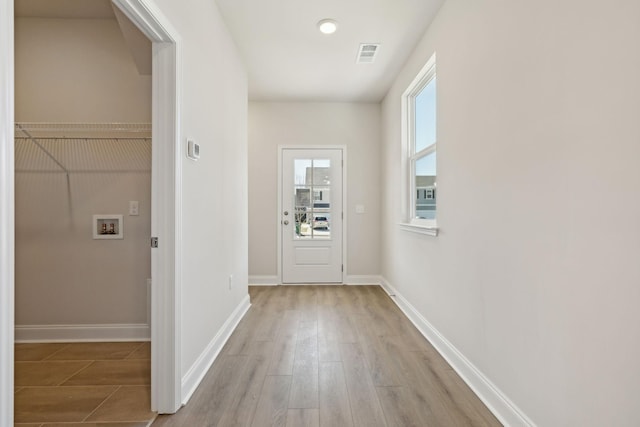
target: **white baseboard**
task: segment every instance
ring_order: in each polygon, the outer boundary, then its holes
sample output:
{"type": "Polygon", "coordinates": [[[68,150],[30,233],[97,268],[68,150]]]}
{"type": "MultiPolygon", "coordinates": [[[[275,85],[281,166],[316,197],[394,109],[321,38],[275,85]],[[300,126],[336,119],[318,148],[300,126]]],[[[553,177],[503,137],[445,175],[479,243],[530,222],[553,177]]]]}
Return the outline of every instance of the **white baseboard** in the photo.
{"type": "MultiPolygon", "coordinates": [[[[373,275],[345,275],[344,284],[351,285],[380,285],[382,280],[381,276],[373,275]]],[[[249,276],[249,286],[276,286],[280,284],[277,276],[249,276]]]]}
{"type": "Polygon", "coordinates": [[[386,279],[381,278],[381,285],[391,298],[415,326],[446,360],[503,425],[510,426],[534,427],[535,423],[531,420],[475,366],[450,342],[432,325],[394,288],[390,285],[386,279]]]}
{"type": "Polygon", "coordinates": [[[87,324],[83,325],[15,325],[15,341],[20,343],[39,342],[101,342],[108,341],[112,342],[125,341],[150,341],[150,329],[148,324],[87,324]]]}
{"type": "Polygon", "coordinates": [[[382,281],[382,277],[375,275],[346,275],[344,279],[344,284],[351,285],[381,285],[382,281]]]}
{"type": "Polygon", "coordinates": [[[251,306],[249,295],[247,295],[228,318],[219,331],[188,371],[182,379],[182,402],[184,406],[187,403],[206,374],[240,321],[244,316],[251,306]]]}
{"type": "Polygon", "coordinates": [[[279,284],[278,278],[276,275],[272,276],[263,276],[249,275],[248,280],[249,286],[275,286],[279,284]]]}

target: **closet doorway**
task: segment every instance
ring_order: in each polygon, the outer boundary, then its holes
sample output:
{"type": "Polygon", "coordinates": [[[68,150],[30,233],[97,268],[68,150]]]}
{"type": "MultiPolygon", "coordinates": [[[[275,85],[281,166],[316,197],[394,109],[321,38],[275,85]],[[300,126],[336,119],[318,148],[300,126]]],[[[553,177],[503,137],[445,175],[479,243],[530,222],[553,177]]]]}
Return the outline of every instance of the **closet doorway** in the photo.
{"type": "MultiPolygon", "coordinates": [[[[127,4],[121,5],[129,15],[144,22],[145,33],[153,35],[155,53],[154,58],[154,67],[162,72],[154,76],[154,99],[161,100],[155,102],[153,113],[154,117],[162,116],[164,120],[154,128],[154,144],[159,143],[155,148],[153,156],[153,164],[167,167],[152,175],[151,181],[155,183],[162,182],[164,187],[154,185],[152,202],[147,204],[153,205],[149,210],[154,211],[151,229],[154,234],[159,236],[164,245],[161,250],[155,250],[153,255],[152,268],[154,279],[158,281],[153,306],[153,316],[163,320],[154,324],[154,336],[152,354],[162,354],[156,359],[152,383],[156,384],[154,391],[153,406],[162,412],[173,412],[179,404],[179,395],[177,391],[177,381],[176,356],[179,341],[177,336],[173,332],[175,328],[175,306],[168,305],[166,295],[175,295],[175,290],[178,284],[173,282],[173,269],[177,267],[173,261],[176,257],[173,234],[175,217],[175,199],[176,195],[174,187],[166,184],[176,179],[176,160],[173,153],[175,153],[177,116],[176,99],[177,84],[175,70],[175,61],[176,47],[174,41],[176,36],[166,29],[166,21],[155,11],[142,8],[141,3],[135,1],[120,2],[127,4]],[[163,264],[164,259],[169,261],[163,264]],[[157,265],[162,263],[161,268],[157,265]]],[[[67,194],[66,209],[70,212],[79,207],[84,203],[74,199],[76,189],[73,185],[73,175],[80,172],[64,165],[59,159],[60,154],[73,157],[72,162],[76,167],[83,161],[91,160],[91,156],[83,159],[81,154],[65,153],[57,153],[52,149],[48,150],[33,132],[29,132],[31,136],[25,135],[22,129],[17,129],[16,136],[20,135],[26,139],[31,138],[35,139],[43,147],[39,147],[32,140],[28,142],[46,157],[39,160],[52,162],[61,168],[64,183],[67,194]],[[55,159],[61,164],[56,164],[55,159]],[[44,152],[48,151],[50,155],[44,152]]],[[[113,328],[113,322],[102,312],[96,318],[96,322],[83,331],[89,334],[98,331],[104,336],[115,336],[122,333],[134,335],[126,338],[133,338],[141,331],[138,330],[139,323],[119,324],[118,328],[113,328]]],[[[95,227],[97,234],[113,234],[117,235],[124,231],[124,236],[127,236],[127,215],[137,209],[143,209],[142,204],[128,204],[125,209],[124,218],[119,221],[108,222],[106,230],[101,229],[102,223],[95,224],[93,218],[91,224],[85,231],[91,234],[95,227]]],[[[57,219],[54,211],[59,210],[65,204],[60,197],[53,197],[55,208],[48,209],[44,206],[40,211],[38,221],[44,224],[42,233],[56,235],[55,228],[60,226],[64,221],[57,219]]],[[[91,110],[100,100],[85,93],[84,102],[80,104],[84,114],[91,110]]],[[[57,97],[54,102],[58,108],[68,107],[72,100],[70,93],[66,93],[61,97],[57,97]]],[[[58,324],[53,332],[62,334],[67,333],[74,335],[83,328],[62,328],[58,327],[73,325],[74,324],[58,324]]],[[[33,336],[44,331],[35,328],[18,328],[19,333],[33,336]]],[[[115,313],[122,309],[125,304],[117,304],[123,299],[116,299],[104,302],[110,303],[110,307],[115,313]]],[[[102,190],[109,185],[105,185],[98,190],[93,189],[91,199],[106,197],[102,190]]],[[[24,120],[22,106],[17,104],[16,113],[16,120],[24,120]]],[[[114,220],[109,213],[97,212],[100,221],[101,215],[107,222],[114,220]]],[[[49,126],[53,123],[60,124],[60,117],[42,120],[49,126]]],[[[95,120],[88,120],[82,117],[76,122],[97,124],[95,120]]],[[[59,243],[66,241],[67,233],[59,232],[59,243]]],[[[87,187],[91,190],[88,180],[80,180],[79,185],[87,187]]],[[[112,273],[117,273],[120,266],[116,264],[110,266],[112,273]]],[[[86,140],[90,138],[101,138],[105,136],[85,135],[81,138],[86,140]]],[[[82,76],[73,82],[76,86],[82,87],[82,76]]],[[[18,296],[16,308],[16,313],[20,316],[19,307],[21,295],[18,296]]],[[[67,51],[58,52],[62,60],[66,60],[67,51]]],[[[78,225],[71,219],[66,225],[71,228],[78,225]]],[[[83,306],[84,314],[91,314],[91,310],[83,306]]],[[[22,274],[17,270],[17,282],[21,280],[22,274]]],[[[32,265],[37,265],[37,259],[30,259],[32,265]]],[[[20,91],[16,90],[16,99],[20,99],[20,91]]],[[[43,313],[36,313],[43,317],[47,314],[45,309],[43,313]]],[[[22,224],[17,224],[17,232],[21,234],[19,228],[22,224]]],[[[45,292],[54,292],[50,286],[45,292]]],[[[139,200],[128,200],[127,202],[142,202],[139,200]]],[[[65,244],[60,244],[60,252],[64,248],[65,244]]],[[[144,239],[148,246],[148,234],[144,239]]],[[[19,82],[16,81],[16,89],[19,89],[19,82]]],[[[104,170],[100,173],[115,173],[104,170]]],[[[30,117],[30,121],[41,121],[30,117]]],[[[141,310],[146,317],[147,310],[141,310]]],[[[42,2],[50,5],[55,2],[42,2]]],[[[90,173],[87,169],[83,173],[90,173]]],[[[151,250],[147,245],[147,252],[151,250]]],[[[84,0],[83,4],[90,3],[84,0]]],[[[139,170],[132,173],[140,173],[139,170]]],[[[84,339],[92,339],[85,336],[84,339]]]]}
{"type": "Polygon", "coordinates": [[[143,343],[150,339],[151,225],[151,42],[139,43],[143,36],[108,0],[84,0],[82,10],[67,2],[25,2],[17,0],[15,23],[15,99],[16,111],[15,146],[15,250],[16,264],[15,337],[15,423],[150,421],[153,417],[150,395],[151,377],[150,348],[143,343]],[[128,400],[127,414],[120,412],[117,401],[128,400]]]}
{"type": "MultiPolygon", "coordinates": [[[[161,413],[173,413],[180,407],[181,399],[179,360],[180,349],[179,298],[180,293],[181,237],[176,226],[182,219],[178,208],[181,197],[180,174],[180,160],[177,156],[179,141],[178,126],[180,122],[179,97],[181,83],[178,66],[180,51],[178,42],[180,38],[168,19],[151,2],[139,0],[112,0],[153,43],[153,137],[154,149],[152,155],[152,234],[160,238],[160,246],[152,252],[152,274],[154,290],[152,300],[152,320],[153,326],[151,347],[152,369],[152,408],[161,413]]],[[[5,96],[0,104],[0,164],[0,231],[3,237],[0,247],[0,295],[0,317],[2,317],[0,339],[0,376],[3,380],[0,386],[0,423],[9,424],[13,423],[14,368],[13,364],[14,328],[14,155],[14,0],[0,0],[0,50],[7,53],[0,61],[0,85],[5,96]]]]}

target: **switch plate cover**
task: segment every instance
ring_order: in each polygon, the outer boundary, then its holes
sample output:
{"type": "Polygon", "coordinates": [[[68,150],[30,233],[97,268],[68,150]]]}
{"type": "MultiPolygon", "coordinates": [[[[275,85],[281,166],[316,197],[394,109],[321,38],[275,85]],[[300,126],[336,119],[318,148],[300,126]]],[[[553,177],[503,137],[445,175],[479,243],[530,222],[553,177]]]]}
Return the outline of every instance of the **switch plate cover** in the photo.
{"type": "Polygon", "coordinates": [[[129,201],[129,215],[131,216],[135,216],[139,215],[139,202],[137,201],[129,201]]]}

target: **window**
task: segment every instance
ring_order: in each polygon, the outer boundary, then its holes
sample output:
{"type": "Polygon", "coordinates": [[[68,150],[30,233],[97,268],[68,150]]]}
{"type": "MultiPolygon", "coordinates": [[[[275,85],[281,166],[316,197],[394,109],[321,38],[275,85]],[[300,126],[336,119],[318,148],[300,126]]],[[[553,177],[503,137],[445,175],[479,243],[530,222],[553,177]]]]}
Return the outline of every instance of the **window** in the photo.
{"type": "MultiPolygon", "coordinates": [[[[407,216],[406,221],[407,225],[436,230],[437,199],[436,146],[436,71],[434,54],[404,93],[402,98],[403,116],[403,140],[406,164],[404,169],[407,174],[407,216]]],[[[427,234],[435,234],[434,231],[427,234]]]]}
{"type": "Polygon", "coordinates": [[[294,238],[298,240],[325,239],[331,238],[330,170],[332,165],[330,159],[294,159],[294,166],[295,179],[294,192],[295,219],[294,238]]]}

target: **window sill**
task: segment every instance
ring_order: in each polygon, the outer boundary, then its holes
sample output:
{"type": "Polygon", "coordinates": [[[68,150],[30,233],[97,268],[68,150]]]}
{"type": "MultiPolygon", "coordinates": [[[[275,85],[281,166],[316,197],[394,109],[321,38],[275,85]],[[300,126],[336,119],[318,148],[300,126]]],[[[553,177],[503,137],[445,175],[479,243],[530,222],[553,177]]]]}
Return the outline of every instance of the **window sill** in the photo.
{"type": "Polygon", "coordinates": [[[426,226],[407,223],[398,223],[399,226],[402,230],[415,233],[433,236],[437,236],[439,229],[437,226],[426,226]]]}

